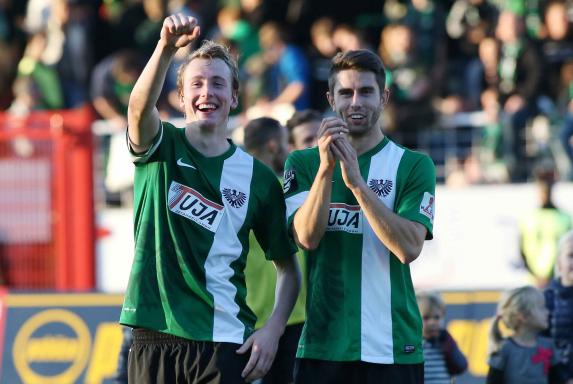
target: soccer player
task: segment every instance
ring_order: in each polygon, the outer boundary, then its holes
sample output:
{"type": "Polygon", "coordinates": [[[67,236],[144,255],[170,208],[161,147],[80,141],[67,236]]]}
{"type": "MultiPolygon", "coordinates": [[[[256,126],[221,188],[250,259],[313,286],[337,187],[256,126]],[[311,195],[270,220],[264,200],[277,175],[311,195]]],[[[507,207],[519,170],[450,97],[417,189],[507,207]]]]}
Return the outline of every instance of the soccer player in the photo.
{"type": "Polygon", "coordinates": [[[156,104],[170,63],[177,49],[187,46],[198,38],[200,31],[195,18],[178,14],[165,18],[155,50],[136,83],[130,98],[128,113],[128,142],[136,167],[134,187],[135,257],[120,319],[121,323],[134,328],[134,339],[129,358],[128,369],[129,382],[144,383],[205,382],[216,379],[222,383],[236,383],[254,380],[263,376],[272,364],[278,343],[299,291],[300,275],[295,257],[296,248],[290,239],[286,227],[284,201],[280,184],[272,171],[226,139],[228,117],[231,108],[237,107],[239,81],[236,63],[223,46],[208,41],[192,53],[180,67],[178,81],[181,107],[185,110],[185,129],[179,129],[159,119],[156,104]],[[246,304],[244,273],[250,230],[253,230],[268,259],[273,260],[277,269],[277,292],[274,310],[264,327],[254,332],[256,317],[246,304]]]}
{"type": "Polygon", "coordinates": [[[307,275],[307,318],[299,344],[295,366],[295,383],[423,383],[422,323],[410,275],[409,264],[419,256],[425,239],[432,239],[434,210],[435,168],[429,156],[406,149],[385,137],[380,126],[380,115],[390,95],[385,88],[385,70],[379,57],[367,50],[355,50],[337,54],[332,61],[327,98],[336,116],[323,119],[319,134],[318,147],[292,152],[286,160],[284,181],[288,220],[298,244],[306,250],[307,275]]]}

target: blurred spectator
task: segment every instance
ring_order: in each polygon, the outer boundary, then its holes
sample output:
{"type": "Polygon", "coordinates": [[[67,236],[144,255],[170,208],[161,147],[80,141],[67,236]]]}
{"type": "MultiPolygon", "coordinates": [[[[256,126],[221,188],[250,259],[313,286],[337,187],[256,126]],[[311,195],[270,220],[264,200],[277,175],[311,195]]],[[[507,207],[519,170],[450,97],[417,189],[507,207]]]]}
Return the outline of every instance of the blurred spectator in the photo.
{"type": "Polygon", "coordinates": [[[342,52],[351,50],[366,49],[372,49],[369,45],[365,40],[360,30],[357,29],[347,24],[338,24],[334,29],[332,37],[333,42],[337,49],[342,52]]]}
{"type": "Polygon", "coordinates": [[[468,69],[466,78],[467,90],[465,93],[466,97],[467,107],[471,110],[477,110],[480,106],[480,100],[483,101],[482,92],[492,88],[496,88],[499,83],[499,75],[498,71],[500,52],[500,45],[499,41],[492,37],[486,37],[479,43],[478,58],[468,69]]]}
{"type": "Polygon", "coordinates": [[[561,69],[561,74],[562,83],[564,86],[562,90],[563,95],[559,98],[563,98],[567,101],[564,103],[566,106],[564,116],[563,126],[560,135],[560,140],[562,144],[569,161],[569,172],[568,179],[573,181],[573,59],[572,61],[565,63],[561,69]]]}
{"type": "Polygon", "coordinates": [[[95,67],[91,83],[91,94],[93,105],[100,117],[108,122],[117,129],[125,129],[127,124],[126,115],[127,108],[131,91],[135,83],[143,68],[143,63],[141,57],[138,52],[130,50],[122,50],[106,58],[95,67]]]}
{"type": "MultiPolygon", "coordinates": [[[[455,0],[448,14],[445,25],[447,33],[450,39],[448,48],[446,85],[450,92],[467,97],[467,90],[468,76],[475,72],[471,67],[479,65],[478,54],[478,48],[480,43],[485,37],[493,35],[498,14],[498,9],[487,0],[455,0]]],[[[479,101],[474,93],[474,104],[479,101]]]]}
{"type": "Polygon", "coordinates": [[[537,286],[544,287],[552,278],[556,260],[558,240],[568,231],[572,228],[571,216],[567,213],[555,206],[552,196],[553,188],[557,179],[555,169],[550,165],[538,165],[535,174],[538,190],[539,206],[533,211],[526,214],[521,220],[519,224],[521,254],[525,265],[537,286]]]}
{"type": "Polygon", "coordinates": [[[114,204],[129,201],[133,180],[133,168],[127,158],[128,154],[125,150],[125,130],[127,126],[127,118],[126,114],[130,95],[134,85],[143,68],[143,62],[138,52],[130,50],[122,50],[106,58],[96,66],[93,72],[91,92],[93,106],[100,117],[108,124],[109,134],[101,137],[100,149],[103,153],[102,165],[107,204],[114,204]]]}
{"type": "Polygon", "coordinates": [[[558,102],[563,86],[568,87],[567,83],[563,84],[561,76],[562,68],[565,63],[573,61],[573,30],[568,19],[566,4],[561,2],[553,1],[547,7],[545,13],[545,22],[546,36],[541,43],[541,51],[546,65],[546,69],[544,75],[547,81],[544,81],[544,92],[554,103],[558,102]]]}
{"type": "Polygon", "coordinates": [[[392,95],[391,100],[387,108],[387,115],[389,119],[385,125],[386,132],[401,144],[412,149],[417,147],[418,133],[422,130],[431,128],[434,120],[434,114],[431,97],[431,82],[430,75],[416,55],[416,44],[412,29],[404,24],[393,24],[385,27],[381,33],[381,40],[379,51],[387,70],[388,86],[392,95]]]}
{"type": "Polygon", "coordinates": [[[455,381],[455,376],[463,374],[468,369],[468,363],[466,358],[453,337],[448,331],[445,325],[446,306],[439,294],[432,292],[417,292],[416,297],[420,313],[422,317],[423,331],[424,373],[424,383],[451,383],[455,381]]]}
{"type": "Polygon", "coordinates": [[[261,100],[265,104],[271,104],[265,107],[270,108],[274,105],[283,104],[291,104],[298,110],[308,108],[310,104],[309,77],[309,64],[302,50],[298,47],[288,43],[285,29],[275,22],[266,22],[259,31],[259,39],[262,50],[262,55],[265,65],[263,94],[261,100]]]}
{"type": "Polygon", "coordinates": [[[573,381],[573,231],[569,231],[559,240],[557,260],[555,270],[555,277],[544,291],[545,301],[546,306],[549,312],[549,326],[547,333],[554,341],[560,353],[565,370],[565,375],[569,384],[573,381]]]}
{"type": "Polygon", "coordinates": [[[239,52],[238,61],[240,69],[248,59],[259,52],[260,48],[258,38],[258,33],[248,21],[242,18],[240,9],[235,7],[228,6],[223,8],[218,12],[217,19],[217,26],[220,34],[226,39],[231,41],[239,52]]]}
{"type": "Polygon", "coordinates": [[[54,65],[47,64],[43,61],[43,57],[47,44],[47,39],[44,33],[39,32],[31,36],[25,50],[24,55],[18,64],[18,74],[13,87],[14,99],[10,107],[11,112],[17,114],[26,114],[33,110],[56,109],[62,109],[65,104],[59,76],[54,65]]]}
{"type": "Polygon", "coordinates": [[[316,146],[317,142],[317,137],[322,121],[322,114],[315,110],[309,109],[295,112],[287,122],[287,126],[289,133],[289,138],[290,150],[299,150],[311,147],[316,146]]]}
{"type": "Polygon", "coordinates": [[[335,27],[335,21],[329,17],[323,17],[318,19],[312,24],[310,32],[311,36],[310,48],[308,54],[310,62],[311,78],[311,84],[310,88],[311,96],[311,108],[321,111],[326,111],[331,108],[325,95],[328,88],[328,81],[330,65],[330,61],[337,52],[337,48],[332,38],[335,27]]]}
{"type": "Polygon", "coordinates": [[[542,59],[533,43],[525,36],[523,17],[510,10],[503,10],[500,15],[496,28],[496,36],[501,42],[500,52],[499,75],[498,89],[501,107],[507,117],[508,121],[504,131],[504,144],[506,160],[510,170],[511,180],[519,182],[527,180],[528,173],[525,136],[525,129],[527,121],[537,113],[537,106],[542,76],[542,59]]]}

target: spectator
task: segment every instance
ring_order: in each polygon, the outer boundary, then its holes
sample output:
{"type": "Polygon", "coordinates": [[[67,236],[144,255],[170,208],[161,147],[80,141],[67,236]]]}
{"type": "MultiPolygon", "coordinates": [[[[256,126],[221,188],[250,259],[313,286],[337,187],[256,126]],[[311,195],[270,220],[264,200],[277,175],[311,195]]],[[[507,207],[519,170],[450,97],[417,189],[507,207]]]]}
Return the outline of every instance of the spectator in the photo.
{"type": "Polygon", "coordinates": [[[563,374],[553,341],[548,338],[541,337],[538,333],[548,328],[548,315],[543,294],[536,288],[529,285],[511,290],[505,295],[498,305],[498,311],[491,329],[492,352],[488,361],[489,369],[486,381],[487,384],[519,384],[527,382],[539,384],[555,382],[561,382],[563,374]],[[509,337],[504,337],[499,329],[501,321],[513,334],[509,337]]]}
{"type": "Polygon", "coordinates": [[[381,33],[381,40],[379,51],[389,73],[388,87],[393,96],[391,103],[387,106],[388,116],[385,128],[389,134],[394,137],[400,144],[413,149],[418,147],[418,133],[431,127],[435,117],[431,99],[432,85],[430,76],[416,55],[416,44],[412,29],[404,24],[393,24],[385,27],[381,33]]]}
{"type": "Polygon", "coordinates": [[[557,261],[555,269],[555,277],[544,291],[546,302],[546,306],[549,312],[549,324],[548,333],[553,339],[560,353],[563,364],[566,368],[566,374],[569,384],[573,383],[573,231],[569,231],[559,240],[557,261]]]}
{"type": "Polygon", "coordinates": [[[267,102],[272,105],[283,104],[292,104],[298,110],[304,109],[310,107],[309,72],[309,64],[304,54],[300,48],[289,43],[286,36],[286,31],[278,23],[272,22],[267,22],[261,28],[259,32],[259,39],[263,57],[267,66],[264,96],[267,102]]]}
{"type": "Polygon", "coordinates": [[[527,180],[531,166],[528,160],[525,150],[525,128],[527,121],[537,113],[537,107],[542,75],[542,60],[534,45],[526,36],[524,32],[524,22],[522,16],[510,10],[503,10],[500,15],[496,28],[496,36],[501,42],[500,53],[498,90],[500,99],[500,105],[508,120],[504,132],[504,144],[506,161],[510,171],[511,181],[520,182],[527,180]]]}
{"type": "Polygon", "coordinates": [[[323,112],[331,109],[324,94],[324,90],[328,88],[328,80],[330,61],[337,52],[337,48],[333,41],[333,34],[335,27],[335,21],[329,17],[323,17],[318,19],[312,24],[310,32],[311,43],[308,55],[309,56],[311,72],[311,85],[310,89],[311,95],[311,107],[319,111],[323,112]]]}
{"type": "Polygon", "coordinates": [[[520,235],[520,250],[525,265],[538,287],[543,287],[552,279],[557,253],[557,246],[559,238],[572,228],[571,216],[567,213],[555,206],[552,195],[554,183],[556,182],[556,174],[554,169],[540,166],[535,172],[536,176],[539,200],[539,206],[534,210],[526,214],[520,221],[519,227],[520,235]]]}
{"type": "Polygon", "coordinates": [[[299,150],[316,146],[318,133],[322,120],[322,116],[318,111],[308,109],[310,110],[296,111],[287,122],[287,127],[289,131],[289,142],[291,150],[299,150]]]}
{"type": "MultiPolygon", "coordinates": [[[[245,277],[247,285],[247,304],[257,316],[257,322],[254,329],[259,329],[265,324],[272,312],[275,300],[276,270],[266,259],[264,253],[251,233],[249,244],[250,249],[245,270],[245,277]]],[[[275,119],[263,117],[252,120],[244,127],[244,140],[245,150],[275,171],[277,177],[282,174],[287,154],[287,135],[286,128],[275,119]]],[[[285,384],[293,382],[293,371],[296,352],[305,317],[306,284],[303,283],[296,303],[279,342],[273,365],[262,380],[262,384],[285,384]]],[[[296,255],[304,275],[304,258],[300,250],[296,255]]]]}
{"type": "Polygon", "coordinates": [[[459,348],[456,342],[445,327],[444,323],[446,307],[440,296],[436,293],[423,292],[416,295],[417,301],[422,316],[423,326],[424,374],[424,383],[428,384],[449,383],[453,381],[455,375],[459,375],[466,371],[468,366],[467,360],[459,348]]]}

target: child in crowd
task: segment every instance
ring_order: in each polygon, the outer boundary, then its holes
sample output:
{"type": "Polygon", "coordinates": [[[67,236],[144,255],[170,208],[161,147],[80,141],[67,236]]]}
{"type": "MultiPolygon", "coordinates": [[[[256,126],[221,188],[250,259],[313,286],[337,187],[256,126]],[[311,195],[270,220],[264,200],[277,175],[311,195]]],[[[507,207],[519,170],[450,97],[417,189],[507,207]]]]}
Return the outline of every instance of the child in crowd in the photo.
{"type": "Polygon", "coordinates": [[[458,347],[455,341],[445,328],[444,324],[445,312],[445,305],[440,296],[435,293],[423,292],[416,295],[423,322],[424,377],[424,383],[430,383],[434,384],[441,383],[452,383],[452,375],[458,375],[464,372],[467,368],[468,364],[465,357],[458,347]]]}
{"type": "Polygon", "coordinates": [[[548,327],[548,312],[545,306],[545,300],[541,291],[533,286],[524,286],[512,290],[504,296],[498,306],[498,313],[492,325],[491,333],[492,351],[489,360],[489,370],[486,383],[520,384],[533,383],[537,384],[550,383],[560,383],[565,382],[562,369],[552,339],[542,337],[538,334],[548,327]],[[508,337],[503,337],[500,328],[500,321],[513,333],[508,337]]]}
{"type": "Polygon", "coordinates": [[[548,333],[554,341],[561,357],[569,384],[573,384],[573,231],[569,231],[559,240],[557,260],[555,268],[555,277],[544,291],[547,309],[549,310],[549,324],[548,333]]]}

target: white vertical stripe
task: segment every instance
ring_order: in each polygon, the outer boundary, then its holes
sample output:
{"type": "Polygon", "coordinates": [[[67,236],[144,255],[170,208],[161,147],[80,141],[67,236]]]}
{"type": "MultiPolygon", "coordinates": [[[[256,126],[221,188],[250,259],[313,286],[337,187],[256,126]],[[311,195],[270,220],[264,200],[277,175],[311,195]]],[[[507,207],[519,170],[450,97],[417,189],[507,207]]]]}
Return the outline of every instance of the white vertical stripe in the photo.
{"type": "Polygon", "coordinates": [[[288,220],[289,217],[303,204],[307,197],[309,193],[309,191],[303,191],[290,197],[285,200],[286,206],[286,219],[288,220]]]}
{"type": "Polygon", "coordinates": [[[253,158],[238,148],[234,154],[225,160],[221,178],[220,193],[226,188],[233,189],[247,194],[247,199],[241,207],[234,207],[223,197],[225,212],[214,238],[213,243],[205,263],[207,290],[212,294],[214,301],[214,308],[213,341],[218,342],[226,342],[243,343],[245,325],[237,318],[240,308],[235,301],[237,290],[230,280],[234,273],[231,263],[238,259],[242,251],[242,246],[237,235],[245,220],[249,203],[251,182],[253,169],[253,158]]]}
{"type": "MultiPolygon", "coordinates": [[[[388,250],[377,237],[364,215],[363,235],[361,289],[361,360],[374,363],[394,364],[393,351],[393,341],[391,307],[390,255],[388,250]]],[[[381,195],[380,199],[388,208],[393,209],[396,191],[396,178],[398,166],[405,150],[389,142],[382,150],[371,158],[367,183],[372,179],[381,180],[389,180],[393,183],[390,193],[386,196],[381,195]]]]}

